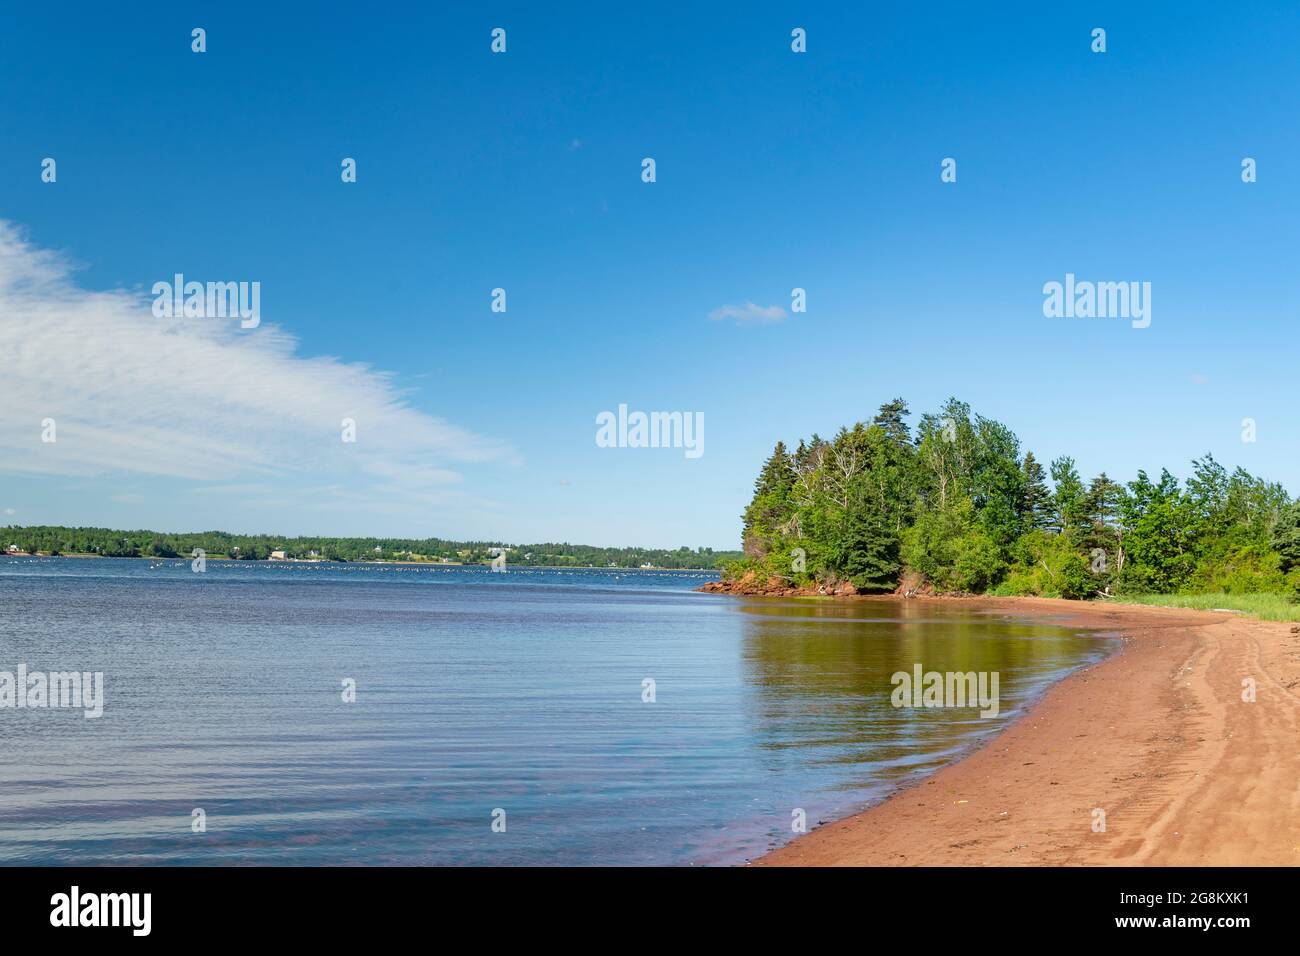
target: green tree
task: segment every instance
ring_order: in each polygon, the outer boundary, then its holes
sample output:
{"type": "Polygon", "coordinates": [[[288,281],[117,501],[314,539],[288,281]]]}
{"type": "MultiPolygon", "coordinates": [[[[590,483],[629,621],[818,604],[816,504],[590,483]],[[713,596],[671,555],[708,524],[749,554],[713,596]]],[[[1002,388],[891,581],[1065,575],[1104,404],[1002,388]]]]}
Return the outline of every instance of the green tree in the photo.
{"type": "Polygon", "coordinates": [[[1022,490],[1019,512],[1021,525],[1025,530],[1044,529],[1051,527],[1053,519],[1054,509],[1052,494],[1047,484],[1045,471],[1032,452],[1026,452],[1021,468],[1022,472],[1021,486],[1022,490]]]}
{"type": "Polygon", "coordinates": [[[780,537],[793,512],[791,493],[797,477],[794,463],[783,442],[778,442],[771,456],[766,460],[755,483],[754,495],[743,516],[743,546],[746,554],[760,558],[778,545],[780,537]]]}
{"type": "Polygon", "coordinates": [[[1073,546],[1078,547],[1090,528],[1085,489],[1072,457],[1061,456],[1051,462],[1049,468],[1054,487],[1052,529],[1065,537],[1073,546]]]}
{"type": "Polygon", "coordinates": [[[1190,502],[1179,489],[1177,480],[1166,470],[1162,470],[1160,482],[1152,483],[1144,471],[1139,471],[1137,480],[1128,483],[1128,491],[1120,505],[1126,530],[1126,558],[1120,580],[1131,590],[1171,593],[1179,591],[1193,572],[1196,564],[1195,552],[1196,516],[1190,502]]]}
{"type": "Polygon", "coordinates": [[[1286,573],[1300,567],[1300,499],[1286,506],[1282,511],[1271,533],[1271,546],[1278,555],[1281,570],[1286,573]]]}

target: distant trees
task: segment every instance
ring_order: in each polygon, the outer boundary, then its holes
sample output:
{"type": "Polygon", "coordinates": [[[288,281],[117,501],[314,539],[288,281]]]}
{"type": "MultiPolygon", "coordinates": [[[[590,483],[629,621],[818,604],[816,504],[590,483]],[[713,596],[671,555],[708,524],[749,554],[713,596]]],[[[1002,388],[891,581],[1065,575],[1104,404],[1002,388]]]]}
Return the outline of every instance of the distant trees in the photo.
{"type": "Polygon", "coordinates": [[[921,577],[937,590],[1079,597],[1122,591],[1277,591],[1300,594],[1300,508],[1277,483],[1268,483],[1240,469],[1230,473],[1210,456],[1195,460],[1185,488],[1165,469],[1154,482],[1144,471],[1123,485],[1103,473],[1085,482],[1071,456],[1060,456],[1045,468],[1005,425],[973,413],[966,403],[950,398],[938,412],[922,414],[913,433],[907,403],[898,397],[882,405],[870,422],[842,428],[830,442],[815,434],[791,451],[780,441],[763,465],[744,516],[744,558],[728,567],[731,576],[753,571],[802,585],[851,583],[861,590],[892,590],[904,576],[921,577]]]}
{"type": "Polygon", "coordinates": [[[288,558],[337,561],[394,560],[419,560],[488,563],[491,548],[509,547],[508,564],[514,566],[614,567],[635,568],[647,564],[666,569],[711,568],[741,556],[739,552],[684,547],[676,549],[610,548],[562,543],[511,545],[501,542],[457,542],[440,539],[401,539],[301,537],[288,538],[269,535],[239,535],[216,531],[169,534],[151,531],[122,531],[98,528],[36,526],[0,528],[0,550],[16,544],[22,551],[52,554],[96,554],[109,557],[189,558],[197,547],[209,556],[243,560],[267,560],[273,551],[283,551],[288,558]]]}

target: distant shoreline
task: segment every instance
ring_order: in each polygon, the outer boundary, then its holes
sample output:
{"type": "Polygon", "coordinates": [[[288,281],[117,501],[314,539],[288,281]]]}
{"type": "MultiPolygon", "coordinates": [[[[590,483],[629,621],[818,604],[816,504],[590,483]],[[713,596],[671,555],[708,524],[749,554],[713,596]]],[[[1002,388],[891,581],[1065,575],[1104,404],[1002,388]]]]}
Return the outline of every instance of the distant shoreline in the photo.
{"type": "MultiPolygon", "coordinates": [[[[207,554],[206,559],[212,561],[227,561],[231,563],[280,565],[289,564],[319,564],[353,566],[398,566],[452,568],[487,568],[492,566],[488,563],[370,560],[348,561],[328,559],[278,559],[232,558],[228,556],[207,554]]],[[[647,568],[618,566],[517,564],[507,565],[507,569],[587,570],[630,572],[679,572],[721,574],[720,568],[675,568],[657,567],[647,568]]],[[[11,558],[55,558],[153,561],[192,561],[192,557],[181,555],[170,557],[131,555],[110,555],[71,553],[58,554],[19,552],[14,553],[0,552],[0,557],[11,558]]]]}

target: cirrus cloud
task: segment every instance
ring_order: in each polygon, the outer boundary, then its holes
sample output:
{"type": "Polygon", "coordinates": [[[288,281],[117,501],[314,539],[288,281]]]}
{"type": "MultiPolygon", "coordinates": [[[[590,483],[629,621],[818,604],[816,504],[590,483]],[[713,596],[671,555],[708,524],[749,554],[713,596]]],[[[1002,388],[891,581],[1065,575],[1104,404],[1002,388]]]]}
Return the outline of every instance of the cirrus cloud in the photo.
{"type": "Polygon", "coordinates": [[[194,483],[271,482],[286,488],[308,476],[322,487],[335,487],[352,505],[398,496],[415,503],[445,502],[462,476],[457,467],[517,458],[510,448],[413,407],[390,373],[334,357],[302,355],[294,336],[268,322],[255,330],[240,330],[238,323],[217,319],[158,319],[145,296],[125,291],[90,291],[77,286],[63,257],[34,246],[15,225],[0,220],[0,472],[26,476],[155,477],[194,483]],[[355,419],[357,441],[345,444],[340,438],[342,419],[355,419]],[[42,443],[42,421],[55,420],[57,442],[42,443]]]}

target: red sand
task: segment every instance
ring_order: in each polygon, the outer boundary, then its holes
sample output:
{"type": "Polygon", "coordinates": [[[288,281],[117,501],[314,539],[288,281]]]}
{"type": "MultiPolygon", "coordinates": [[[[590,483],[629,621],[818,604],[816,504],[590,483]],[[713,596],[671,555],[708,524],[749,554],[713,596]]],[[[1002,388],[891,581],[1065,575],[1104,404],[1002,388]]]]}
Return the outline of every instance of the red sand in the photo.
{"type": "Polygon", "coordinates": [[[1296,865],[1300,863],[1300,639],[1289,624],[1261,622],[1223,613],[1036,599],[951,599],[1017,616],[1122,632],[1124,650],[1052,687],[1034,707],[981,749],[867,811],[817,829],[756,861],[754,865],[1296,865]],[[1254,677],[1257,700],[1244,703],[1242,681],[1254,677]],[[1105,810],[1105,832],[1093,832],[1094,808],[1105,810]]]}

